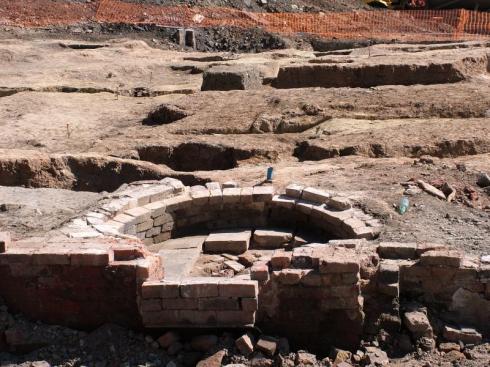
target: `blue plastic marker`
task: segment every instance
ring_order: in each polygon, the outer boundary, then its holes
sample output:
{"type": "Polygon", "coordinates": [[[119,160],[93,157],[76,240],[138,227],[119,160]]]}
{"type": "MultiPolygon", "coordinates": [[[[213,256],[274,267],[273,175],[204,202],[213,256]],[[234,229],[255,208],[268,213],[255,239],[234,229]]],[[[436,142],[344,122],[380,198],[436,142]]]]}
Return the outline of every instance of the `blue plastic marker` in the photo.
{"type": "Polygon", "coordinates": [[[267,170],[267,181],[272,181],[273,175],[273,167],[269,167],[267,170]]]}

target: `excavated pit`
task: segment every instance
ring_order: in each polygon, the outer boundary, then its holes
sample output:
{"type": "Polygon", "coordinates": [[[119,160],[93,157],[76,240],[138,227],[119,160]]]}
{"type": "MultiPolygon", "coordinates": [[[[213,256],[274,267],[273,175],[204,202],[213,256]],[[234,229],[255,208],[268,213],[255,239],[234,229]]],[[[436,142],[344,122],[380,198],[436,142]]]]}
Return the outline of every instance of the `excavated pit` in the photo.
{"type": "Polygon", "coordinates": [[[176,171],[182,171],[186,172],[197,171],[227,170],[238,167],[241,163],[249,161],[258,162],[269,162],[277,160],[277,152],[261,149],[246,149],[230,146],[200,142],[187,142],[174,146],[156,145],[144,146],[137,148],[140,159],[158,164],[164,164],[176,171]]]}
{"type": "Polygon", "coordinates": [[[162,125],[172,123],[191,115],[192,114],[185,111],[185,110],[177,106],[171,105],[161,105],[151,111],[148,115],[142,122],[143,125],[162,125]]]}

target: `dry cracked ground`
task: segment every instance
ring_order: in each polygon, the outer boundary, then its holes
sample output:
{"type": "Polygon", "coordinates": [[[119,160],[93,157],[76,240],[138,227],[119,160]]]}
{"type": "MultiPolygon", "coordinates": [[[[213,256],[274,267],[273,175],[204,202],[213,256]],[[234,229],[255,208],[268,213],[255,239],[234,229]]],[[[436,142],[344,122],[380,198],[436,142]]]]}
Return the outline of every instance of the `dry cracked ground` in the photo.
{"type": "Polygon", "coordinates": [[[156,49],[144,41],[123,39],[105,40],[99,43],[35,38],[22,40],[5,38],[0,41],[0,131],[0,227],[11,231],[18,238],[41,234],[57,226],[96,202],[104,191],[112,191],[125,182],[169,176],[180,178],[187,184],[232,180],[249,185],[263,181],[267,167],[274,166],[274,181],[279,187],[295,181],[347,193],[357,198],[357,204],[383,221],[385,228],[379,240],[425,241],[442,242],[480,254],[490,252],[490,189],[477,185],[480,173],[490,173],[490,103],[489,46],[483,42],[421,45],[376,45],[371,47],[322,53],[289,49],[250,54],[181,52],[156,49]],[[223,91],[201,91],[204,72],[224,66],[254,68],[263,80],[263,85],[255,89],[223,91]],[[415,189],[406,190],[406,183],[420,179],[441,189],[446,182],[456,191],[455,199],[450,203],[415,189]],[[403,217],[394,210],[404,193],[409,195],[410,209],[403,217]]]}

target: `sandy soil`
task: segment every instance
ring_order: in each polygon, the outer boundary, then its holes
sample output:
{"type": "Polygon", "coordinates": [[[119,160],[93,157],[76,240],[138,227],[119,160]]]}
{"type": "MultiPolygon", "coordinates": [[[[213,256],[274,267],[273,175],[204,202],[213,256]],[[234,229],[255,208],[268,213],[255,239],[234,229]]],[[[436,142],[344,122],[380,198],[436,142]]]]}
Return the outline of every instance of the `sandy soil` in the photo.
{"type": "MultiPolygon", "coordinates": [[[[76,50],[64,47],[75,42],[67,40],[23,40],[5,39],[0,42],[0,57],[5,66],[0,72],[0,124],[3,130],[0,147],[9,152],[8,156],[26,160],[28,166],[35,152],[50,154],[94,154],[134,159],[132,165],[145,164],[145,170],[152,170],[150,162],[156,164],[154,171],[178,174],[181,169],[197,180],[235,180],[252,185],[263,180],[266,167],[274,165],[276,185],[282,186],[294,181],[351,193],[358,197],[358,204],[383,220],[386,225],[380,240],[443,241],[476,253],[490,252],[489,195],[475,185],[479,172],[490,172],[490,86],[488,74],[469,70],[462,82],[430,85],[392,85],[367,88],[308,88],[276,89],[266,85],[259,90],[201,92],[202,72],[216,65],[242,64],[255,67],[266,77],[273,78],[281,66],[320,60],[331,63],[369,65],[410,63],[457,62],[463,57],[479,57],[487,53],[486,44],[476,43],[445,45],[378,45],[335,54],[316,54],[311,51],[285,50],[253,54],[235,54],[164,51],[137,40],[103,40],[104,47],[88,50],[76,50]],[[424,193],[410,198],[412,206],[408,214],[400,217],[393,208],[403,194],[401,183],[410,179],[420,179],[437,184],[448,182],[458,190],[457,200],[452,203],[443,202],[424,193]],[[187,117],[168,124],[149,126],[142,123],[150,112],[164,104],[178,107],[187,113],[187,117]],[[419,157],[431,155],[430,163],[419,163],[419,157]],[[148,96],[136,97],[138,88],[143,88],[148,96]],[[273,127],[275,121],[281,121],[286,128],[273,127]],[[231,154],[236,158],[230,163],[225,157],[231,154]],[[467,195],[473,188],[479,197],[467,195]],[[173,156],[165,158],[168,151],[173,151],[173,156]]],[[[50,216],[46,216],[36,227],[36,215],[10,216],[3,226],[23,236],[49,228],[50,216]]],[[[84,207],[88,193],[70,198],[72,204],[65,203],[65,194],[61,191],[59,204],[51,208],[54,226],[84,207]]],[[[31,204],[43,213],[53,192],[39,191],[36,195],[47,200],[31,204]]],[[[30,198],[32,191],[21,191],[14,195],[30,198]]],[[[7,202],[10,194],[3,194],[2,201],[7,202]]]]}

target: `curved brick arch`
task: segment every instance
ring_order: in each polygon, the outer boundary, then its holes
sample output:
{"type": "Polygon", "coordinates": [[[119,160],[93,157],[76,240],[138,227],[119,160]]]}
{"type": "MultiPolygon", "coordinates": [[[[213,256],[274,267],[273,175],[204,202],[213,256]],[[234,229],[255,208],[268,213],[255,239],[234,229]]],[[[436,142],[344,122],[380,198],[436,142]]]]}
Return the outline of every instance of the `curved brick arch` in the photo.
{"type": "MultiPolygon", "coordinates": [[[[315,188],[305,187],[295,184],[288,186],[283,194],[277,194],[273,186],[237,187],[222,189],[218,183],[208,183],[207,187],[201,186],[185,187],[180,181],[165,179],[158,183],[144,185],[136,190],[132,189],[118,193],[118,197],[102,206],[101,210],[108,212],[102,220],[91,223],[90,212],[86,217],[89,226],[88,230],[108,235],[125,235],[136,236],[146,244],[157,243],[198,229],[209,230],[245,227],[261,227],[274,226],[299,227],[317,231],[327,238],[359,238],[374,239],[379,233],[381,223],[357,209],[352,208],[347,198],[333,197],[330,193],[315,188]]],[[[68,230],[68,234],[76,236],[76,232],[68,230]]]]}

